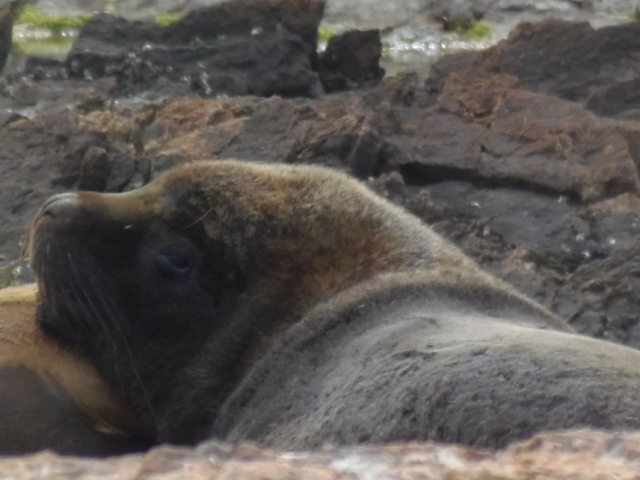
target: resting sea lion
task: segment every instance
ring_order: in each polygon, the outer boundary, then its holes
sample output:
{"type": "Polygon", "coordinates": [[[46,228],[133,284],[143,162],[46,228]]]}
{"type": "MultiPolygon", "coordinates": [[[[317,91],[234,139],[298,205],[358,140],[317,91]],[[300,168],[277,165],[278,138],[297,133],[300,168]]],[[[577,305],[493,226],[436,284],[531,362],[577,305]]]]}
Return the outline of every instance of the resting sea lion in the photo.
{"type": "Polygon", "coordinates": [[[103,456],[143,450],[148,445],[135,418],[110,389],[92,365],[68,351],[42,333],[35,322],[35,309],[36,289],[33,285],[0,290],[0,455],[26,454],[49,448],[59,453],[80,455],[103,456]]]}
{"type": "Polygon", "coordinates": [[[141,189],[121,194],[73,193],[51,197],[32,223],[30,253],[40,289],[39,322],[44,331],[93,363],[162,442],[192,444],[209,437],[232,441],[248,439],[281,449],[314,448],[324,444],[432,440],[497,447],[544,430],[579,427],[640,428],[640,351],[576,335],[565,322],[492,276],[410,214],[384,200],[344,174],[314,166],[265,165],[234,161],[194,163],[177,167],[141,189]]]}

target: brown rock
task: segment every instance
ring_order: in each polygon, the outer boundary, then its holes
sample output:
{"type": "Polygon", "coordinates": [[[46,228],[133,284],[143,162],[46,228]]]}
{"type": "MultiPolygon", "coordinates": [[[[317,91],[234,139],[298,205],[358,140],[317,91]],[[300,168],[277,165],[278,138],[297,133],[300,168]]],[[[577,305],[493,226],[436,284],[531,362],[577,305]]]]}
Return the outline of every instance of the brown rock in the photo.
{"type": "MultiPolygon", "coordinates": [[[[366,120],[366,111],[352,102],[341,98],[327,97],[312,103],[306,101],[275,98],[260,100],[252,98],[237,98],[227,101],[191,99],[166,101],[154,114],[153,120],[142,128],[140,133],[145,153],[154,157],[178,156],[185,160],[236,158],[264,161],[285,161],[289,163],[319,163],[349,170],[361,178],[377,176],[387,168],[393,153],[389,145],[366,120]]],[[[84,126],[97,129],[104,121],[119,125],[128,125],[119,132],[119,138],[135,135],[132,131],[138,127],[130,122],[123,122],[119,112],[103,112],[81,120],[84,126]]]]}
{"type": "Polygon", "coordinates": [[[471,73],[451,73],[447,78],[435,109],[430,110],[416,109],[397,110],[397,116],[402,115],[400,127],[408,138],[404,148],[409,154],[401,164],[401,170],[409,182],[418,183],[440,181],[443,177],[468,180],[493,185],[566,195],[586,201],[590,201],[626,192],[638,192],[636,165],[630,155],[626,139],[612,126],[598,119],[578,104],[542,94],[515,88],[515,77],[502,75],[478,78],[471,73]]]}
{"type": "Polygon", "coordinates": [[[595,92],[587,98],[585,105],[588,109],[600,116],[607,116],[636,119],[640,119],[640,78],[635,78],[631,80],[614,83],[603,87],[595,92]]]}
{"type": "Polygon", "coordinates": [[[509,480],[536,479],[555,480],[566,479],[595,480],[635,478],[640,470],[640,434],[636,432],[622,433],[605,433],[594,431],[577,431],[540,434],[527,441],[517,443],[502,451],[496,452],[452,445],[448,446],[429,443],[414,443],[393,445],[327,449],[320,452],[303,452],[289,453],[270,450],[247,444],[241,444],[234,447],[216,442],[205,443],[194,449],[163,446],[152,450],[146,454],[117,457],[105,460],[93,460],[59,456],[46,452],[24,457],[0,459],[0,475],[17,480],[25,480],[47,477],[85,479],[152,479],[159,480],[182,479],[253,480],[269,479],[299,480],[372,480],[385,479],[408,480],[420,479],[509,480]]]}
{"type": "Polygon", "coordinates": [[[486,51],[460,54],[452,58],[444,58],[435,69],[435,76],[428,81],[429,88],[438,90],[442,80],[452,71],[471,70],[477,75],[500,73],[513,75],[518,78],[522,88],[580,102],[603,88],[610,88],[614,83],[633,80],[640,72],[640,65],[636,53],[640,51],[640,23],[631,23],[594,29],[586,22],[572,22],[550,19],[537,23],[522,23],[512,31],[508,38],[486,51]]]}

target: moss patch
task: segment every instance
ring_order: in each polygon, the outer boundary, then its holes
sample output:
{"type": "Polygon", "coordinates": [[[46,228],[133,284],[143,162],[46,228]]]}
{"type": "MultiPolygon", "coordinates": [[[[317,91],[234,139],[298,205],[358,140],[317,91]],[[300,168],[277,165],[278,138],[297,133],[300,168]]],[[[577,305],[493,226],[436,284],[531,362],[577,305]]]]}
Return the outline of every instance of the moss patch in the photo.
{"type": "Polygon", "coordinates": [[[176,22],[181,16],[181,15],[177,13],[173,13],[168,12],[159,14],[155,17],[155,21],[159,24],[166,26],[170,25],[176,22]]]}
{"type": "Polygon", "coordinates": [[[39,28],[44,28],[49,30],[53,36],[61,37],[64,30],[79,29],[88,22],[91,17],[89,14],[64,16],[58,15],[53,15],[39,11],[33,5],[27,5],[23,8],[18,10],[14,23],[16,24],[29,25],[39,28]]]}
{"type": "Polygon", "coordinates": [[[479,21],[470,28],[462,34],[470,38],[478,39],[487,37],[491,35],[492,31],[491,27],[485,22],[479,21]]]}
{"type": "Polygon", "coordinates": [[[318,41],[321,42],[328,42],[329,39],[334,36],[338,34],[338,33],[335,29],[330,26],[325,25],[321,25],[318,29],[318,41]]]}
{"type": "Polygon", "coordinates": [[[72,36],[62,36],[54,37],[42,39],[36,39],[28,38],[15,40],[12,47],[19,55],[33,55],[51,57],[63,57],[71,47],[76,38],[72,36]]]}

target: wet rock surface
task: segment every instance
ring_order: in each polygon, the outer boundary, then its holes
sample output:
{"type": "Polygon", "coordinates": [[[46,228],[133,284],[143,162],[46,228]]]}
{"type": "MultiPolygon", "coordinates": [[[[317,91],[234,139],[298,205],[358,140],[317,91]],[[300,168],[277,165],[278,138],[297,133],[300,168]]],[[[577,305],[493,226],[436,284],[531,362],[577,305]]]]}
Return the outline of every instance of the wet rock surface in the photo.
{"type": "Polygon", "coordinates": [[[430,443],[329,449],[319,452],[286,453],[263,449],[250,444],[241,444],[235,447],[215,442],[204,443],[193,450],[167,446],[156,448],[143,455],[116,457],[105,460],[83,459],[57,456],[48,452],[30,456],[0,459],[0,473],[8,478],[23,480],[53,476],[57,478],[152,479],[204,478],[220,480],[278,478],[324,480],[386,478],[405,480],[420,478],[443,478],[473,480],[501,480],[530,478],[561,479],[575,478],[586,479],[634,478],[640,468],[640,436],[636,433],[606,433],[585,430],[580,431],[540,434],[527,441],[514,444],[504,451],[495,452],[465,447],[440,445],[430,443]]]}
{"type": "Polygon", "coordinates": [[[142,94],[158,97],[197,93],[203,96],[230,95],[251,95],[316,96],[321,90],[317,75],[312,68],[316,53],[316,32],[323,12],[324,2],[315,0],[308,2],[279,2],[247,0],[190,12],[168,28],[152,22],[131,21],[105,14],[95,16],[82,30],[79,37],[66,58],[63,73],[73,78],[95,79],[107,76],[116,78],[120,94],[142,94]]]}

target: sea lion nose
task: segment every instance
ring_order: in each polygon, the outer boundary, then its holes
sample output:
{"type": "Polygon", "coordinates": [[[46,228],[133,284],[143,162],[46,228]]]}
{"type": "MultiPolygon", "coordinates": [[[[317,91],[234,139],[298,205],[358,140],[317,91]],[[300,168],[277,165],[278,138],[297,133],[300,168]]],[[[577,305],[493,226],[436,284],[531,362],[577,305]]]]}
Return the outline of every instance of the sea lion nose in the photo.
{"type": "Polygon", "coordinates": [[[39,217],[49,216],[58,219],[69,217],[74,212],[77,210],[78,202],[78,195],[75,193],[62,193],[54,196],[48,199],[39,211],[38,216],[39,217]]]}

